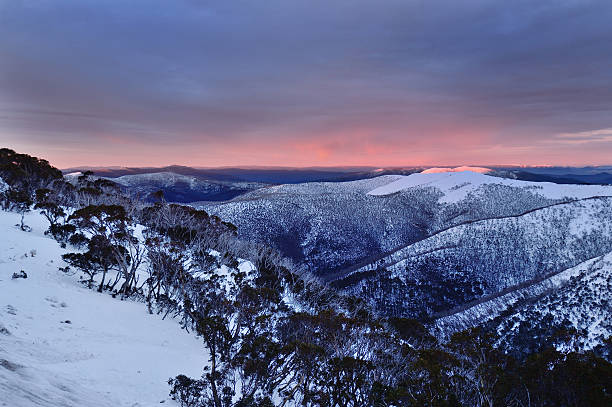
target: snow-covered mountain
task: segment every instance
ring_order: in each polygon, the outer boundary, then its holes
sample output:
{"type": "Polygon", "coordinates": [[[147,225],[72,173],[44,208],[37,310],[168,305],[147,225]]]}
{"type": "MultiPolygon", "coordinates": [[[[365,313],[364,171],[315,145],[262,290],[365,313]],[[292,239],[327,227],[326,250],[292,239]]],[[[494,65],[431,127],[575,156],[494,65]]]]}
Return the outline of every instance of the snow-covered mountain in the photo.
{"type": "Polygon", "coordinates": [[[486,187],[492,185],[510,188],[518,188],[551,199],[558,199],[583,198],[595,196],[610,195],[612,191],[612,187],[601,185],[584,185],[558,184],[547,182],[531,182],[491,176],[470,170],[458,171],[435,171],[428,170],[407,176],[390,176],[391,182],[368,192],[369,195],[382,196],[416,188],[432,187],[442,192],[441,202],[448,203],[454,203],[464,201],[470,194],[486,194],[486,187]]]}
{"type": "MultiPolygon", "coordinates": [[[[502,178],[471,171],[436,171],[405,176],[394,175],[343,183],[313,183],[270,187],[249,193],[228,202],[205,204],[205,209],[238,225],[239,232],[247,239],[262,239],[308,265],[321,277],[343,292],[366,299],[384,315],[395,315],[427,319],[491,299],[526,287],[540,293],[567,270],[612,252],[612,187],[596,185],[565,185],[543,182],[531,182],[502,178]]],[[[462,328],[476,325],[484,321],[460,317],[466,322],[458,325],[462,328]]],[[[499,305],[494,308],[500,312],[506,309],[499,305]]]]}
{"type": "Polygon", "coordinates": [[[379,306],[392,313],[407,314],[412,316],[439,312],[529,281],[533,281],[576,265],[593,257],[600,256],[612,251],[612,197],[594,197],[565,203],[560,203],[521,214],[469,222],[443,230],[424,239],[397,250],[336,280],[335,284],[352,293],[369,292],[379,306]],[[387,295],[391,292],[402,293],[395,295],[387,295]],[[435,281],[436,289],[431,289],[435,281]]]}
{"type": "Polygon", "coordinates": [[[259,240],[278,248],[286,255],[306,265],[317,274],[324,275],[373,255],[382,253],[395,247],[424,237],[427,226],[433,221],[431,208],[436,206],[437,197],[435,193],[416,191],[380,199],[372,196],[367,192],[391,181],[389,177],[382,177],[348,182],[288,184],[264,188],[245,194],[227,202],[193,204],[237,225],[240,236],[248,240],[259,240]]]}
{"type": "Polygon", "coordinates": [[[270,187],[247,193],[228,202],[208,203],[197,205],[235,224],[244,238],[262,240],[277,247],[296,260],[307,263],[313,271],[326,279],[337,279],[384,256],[450,227],[479,220],[520,215],[528,211],[582,198],[612,195],[612,187],[604,186],[562,185],[511,180],[468,171],[441,173],[420,173],[407,176],[389,175],[365,180],[337,183],[310,183],[270,187]]]}
{"type": "Polygon", "coordinates": [[[229,181],[204,179],[193,175],[183,175],[171,172],[157,172],[144,174],[126,175],[108,179],[117,183],[125,187],[129,191],[146,199],[159,190],[163,191],[166,200],[173,202],[189,202],[207,200],[217,201],[220,200],[227,200],[255,189],[261,188],[264,184],[253,182],[229,181]]]}

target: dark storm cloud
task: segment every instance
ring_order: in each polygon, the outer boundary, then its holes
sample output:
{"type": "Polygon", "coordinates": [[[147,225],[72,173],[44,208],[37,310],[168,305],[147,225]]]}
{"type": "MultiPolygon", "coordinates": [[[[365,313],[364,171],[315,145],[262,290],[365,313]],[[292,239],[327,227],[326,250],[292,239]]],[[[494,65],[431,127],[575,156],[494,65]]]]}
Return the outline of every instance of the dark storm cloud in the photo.
{"type": "Polygon", "coordinates": [[[383,142],[421,142],[424,134],[433,142],[448,142],[454,128],[485,128],[490,143],[522,144],[537,134],[539,138],[612,127],[612,1],[367,1],[363,0],[169,1],[104,1],[66,0],[62,1],[8,1],[0,3],[0,135],[17,134],[39,143],[91,140],[110,134],[129,139],[182,144],[205,140],[295,140],[358,128],[369,128],[383,142]]]}

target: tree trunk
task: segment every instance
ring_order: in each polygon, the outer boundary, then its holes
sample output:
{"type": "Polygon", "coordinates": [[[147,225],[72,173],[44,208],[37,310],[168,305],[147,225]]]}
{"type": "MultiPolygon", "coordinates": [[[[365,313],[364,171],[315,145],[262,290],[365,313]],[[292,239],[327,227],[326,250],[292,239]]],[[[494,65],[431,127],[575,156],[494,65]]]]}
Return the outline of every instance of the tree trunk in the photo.
{"type": "Polygon", "coordinates": [[[210,378],[211,388],[213,395],[213,400],[216,407],[221,407],[221,401],[219,397],[217,388],[216,383],[216,374],[217,376],[216,367],[216,358],[215,351],[216,347],[208,347],[211,352],[211,369],[210,378]]]}
{"type": "Polygon", "coordinates": [[[104,268],[103,271],[102,279],[99,286],[97,291],[100,292],[104,291],[103,290],[103,286],[104,286],[105,279],[107,272],[107,268],[104,268]]]}

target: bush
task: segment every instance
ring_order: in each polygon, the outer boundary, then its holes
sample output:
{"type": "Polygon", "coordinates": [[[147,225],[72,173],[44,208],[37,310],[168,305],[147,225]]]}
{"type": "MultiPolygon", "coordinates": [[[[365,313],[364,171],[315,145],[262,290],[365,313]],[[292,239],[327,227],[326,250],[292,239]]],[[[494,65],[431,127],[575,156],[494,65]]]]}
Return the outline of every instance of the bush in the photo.
{"type": "Polygon", "coordinates": [[[178,375],[173,379],[169,379],[168,383],[171,387],[170,394],[173,400],[177,401],[182,407],[194,407],[203,406],[200,402],[201,394],[205,386],[201,380],[195,380],[183,375],[178,375]]]}

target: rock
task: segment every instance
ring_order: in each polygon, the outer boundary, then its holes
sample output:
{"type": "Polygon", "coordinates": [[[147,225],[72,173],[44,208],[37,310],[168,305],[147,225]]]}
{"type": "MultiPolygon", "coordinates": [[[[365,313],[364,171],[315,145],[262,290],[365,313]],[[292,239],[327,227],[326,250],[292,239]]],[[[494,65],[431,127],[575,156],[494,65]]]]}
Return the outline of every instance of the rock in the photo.
{"type": "Polygon", "coordinates": [[[28,278],[27,274],[24,270],[20,270],[20,272],[18,273],[13,273],[12,278],[13,279],[17,279],[21,278],[25,279],[28,278]]]}

